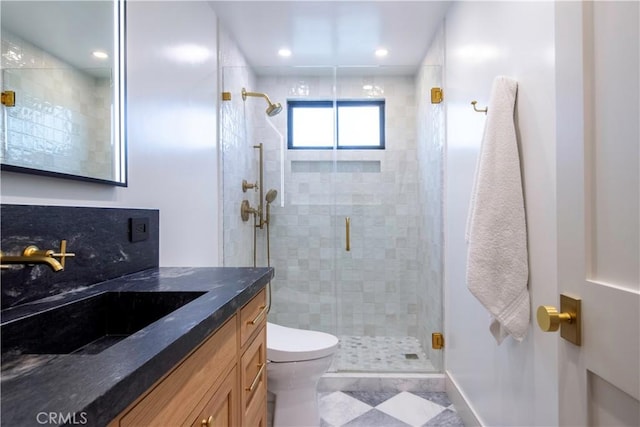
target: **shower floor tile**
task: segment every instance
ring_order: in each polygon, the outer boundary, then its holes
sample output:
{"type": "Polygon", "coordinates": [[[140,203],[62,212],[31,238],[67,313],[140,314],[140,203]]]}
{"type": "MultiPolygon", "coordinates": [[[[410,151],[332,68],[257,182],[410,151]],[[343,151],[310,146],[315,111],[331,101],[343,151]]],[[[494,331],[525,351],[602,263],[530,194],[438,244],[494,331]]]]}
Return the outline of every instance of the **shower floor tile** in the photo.
{"type": "Polygon", "coordinates": [[[422,349],[418,339],[413,337],[358,336],[340,336],[340,341],[329,372],[414,372],[434,372],[434,367],[422,349]]]}

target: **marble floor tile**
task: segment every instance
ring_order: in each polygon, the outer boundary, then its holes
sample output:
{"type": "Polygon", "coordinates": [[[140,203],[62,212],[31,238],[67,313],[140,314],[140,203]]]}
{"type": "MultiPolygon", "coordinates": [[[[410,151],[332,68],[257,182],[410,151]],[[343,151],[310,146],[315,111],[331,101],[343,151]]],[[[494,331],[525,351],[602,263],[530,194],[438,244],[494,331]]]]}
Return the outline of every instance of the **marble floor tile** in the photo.
{"type": "MultiPolygon", "coordinates": [[[[408,426],[423,427],[441,426],[452,427],[464,427],[463,423],[444,392],[386,392],[364,391],[347,391],[343,392],[321,393],[319,396],[322,403],[320,413],[322,419],[321,427],[353,427],[357,426],[368,427],[404,427],[408,426]],[[330,407],[332,402],[338,402],[342,405],[353,404],[355,399],[371,409],[341,425],[340,419],[348,418],[352,415],[342,406],[337,412],[348,413],[347,417],[336,416],[330,407]],[[352,398],[352,400],[343,399],[340,394],[352,398]],[[330,417],[331,422],[325,417],[330,417]],[[327,415],[324,411],[330,411],[327,415]]],[[[362,411],[364,407],[358,404],[358,412],[362,411]]]]}
{"type": "Polygon", "coordinates": [[[445,408],[437,404],[408,392],[402,392],[375,407],[377,409],[406,423],[413,426],[421,426],[442,412],[445,408]]]}
{"type": "Polygon", "coordinates": [[[446,393],[440,392],[428,392],[414,391],[412,393],[424,399],[428,400],[437,404],[444,407],[447,407],[451,405],[451,403],[446,393]]]}
{"type": "MultiPolygon", "coordinates": [[[[437,426],[448,427],[464,427],[463,423],[444,392],[389,392],[367,391],[336,391],[318,393],[320,415],[321,419],[320,427],[433,427],[437,426]]],[[[273,395],[270,395],[269,416],[267,426],[272,427],[273,395]]]]}
{"type": "Polygon", "coordinates": [[[397,392],[379,392],[357,391],[344,391],[344,393],[374,407],[393,397],[399,393],[397,392]]]}
{"type": "Polygon", "coordinates": [[[333,426],[341,426],[362,415],[372,409],[371,406],[342,392],[334,392],[325,395],[319,398],[319,409],[321,418],[333,426]]]}
{"type": "Polygon", "coordinates": [[[445,410],[430,420],[421,427],[464,427],[464,426],[458,414],[454,411],[450,409],[445,409],[445,410]]]}
{"type": "Polygon", "coordinates": [[[371,409],[371,410],[349,422],[341,427],[373,427],[377,426],[382,427],[409,427],[409,425],[383,412],[376,409],[371,409]]]}

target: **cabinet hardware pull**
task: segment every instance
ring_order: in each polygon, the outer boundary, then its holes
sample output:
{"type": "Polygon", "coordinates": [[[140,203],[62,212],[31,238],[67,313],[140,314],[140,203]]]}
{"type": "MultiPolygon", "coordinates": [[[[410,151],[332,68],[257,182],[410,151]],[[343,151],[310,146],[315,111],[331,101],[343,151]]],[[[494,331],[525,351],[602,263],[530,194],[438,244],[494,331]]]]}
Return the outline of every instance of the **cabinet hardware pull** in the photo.
{"type": "Polygon", "coordinates": [[[261,367],[260,368],[250,387],[246,388],[245,387],[245,391],[253,392],[253,391],[259,382],[260,378],[261,378],[263,373],[266,366],[266,364],[261,364],[257,366],[261,367]]]}
{"type": "Polygon", "coordinates": [[[213,415],[212,415],[207,419],[202,419],[201,424],[202,427],[210,427],[213,421],[213,415]]]}
{"type": "Polygon", "coordinates": [[[248,321],[245,323],[252,325],[254,325],[259,322],[264,315],[265,315],[267,306],[265,304],[264,306],[260,306],[259,308],[261,311],[252,321],[248,321]]]}

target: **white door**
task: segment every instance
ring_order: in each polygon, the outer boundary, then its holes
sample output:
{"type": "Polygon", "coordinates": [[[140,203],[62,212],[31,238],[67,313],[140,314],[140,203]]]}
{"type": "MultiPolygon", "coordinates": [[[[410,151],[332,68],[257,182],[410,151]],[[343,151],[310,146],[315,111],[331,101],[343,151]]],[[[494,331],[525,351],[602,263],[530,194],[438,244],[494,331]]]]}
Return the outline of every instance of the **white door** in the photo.
{"type": "Polygon", "coordinates": [[[582,298],[582,346],[576,346],[559,337],[559,425],[640,426],[640,352],[639,147],[640,143],[639,78],[639,2],[628,2],[556,2],[557,135],[558,271],[559,292],[582,298]]]}

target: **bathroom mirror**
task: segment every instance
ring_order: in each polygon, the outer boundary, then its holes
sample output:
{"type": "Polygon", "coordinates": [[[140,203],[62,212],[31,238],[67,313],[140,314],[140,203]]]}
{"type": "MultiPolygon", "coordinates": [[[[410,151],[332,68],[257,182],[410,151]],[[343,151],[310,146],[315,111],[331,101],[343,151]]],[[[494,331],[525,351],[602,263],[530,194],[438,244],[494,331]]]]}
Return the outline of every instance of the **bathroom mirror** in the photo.
{"type": "Polygon", "coordinates": [[[77,1],[51,0],[41,1],[4,0],[0,3],[2,55],[2,119],[0,123],[0,162],[3,170],[67,178],[121,186],[126,186],[126,151],[124,125],[124,0],[97,0],[77,1]]]}

